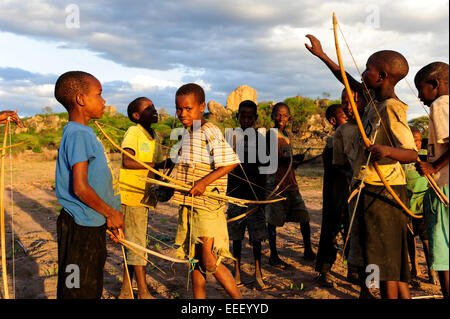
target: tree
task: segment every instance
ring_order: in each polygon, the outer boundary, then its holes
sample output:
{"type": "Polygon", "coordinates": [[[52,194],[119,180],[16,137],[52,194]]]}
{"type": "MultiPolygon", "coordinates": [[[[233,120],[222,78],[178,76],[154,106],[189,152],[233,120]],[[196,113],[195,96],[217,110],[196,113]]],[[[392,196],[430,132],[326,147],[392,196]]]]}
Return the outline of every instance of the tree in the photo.
{"type": "Polygon", "coordinates": [[[411,127],[417,128],[421,132],[424,137],[428,136],[428,130],[429,120],[428,116],[420,116],[422,117],[415,118],[410,120],[408,123],[411,127]]]}
{"type": "Polygon", "coordinates": [[[44,107],[42,109],[43,114],[49,115],[53,113],[53,111],[52,107],[48,106],[44,107]]]}

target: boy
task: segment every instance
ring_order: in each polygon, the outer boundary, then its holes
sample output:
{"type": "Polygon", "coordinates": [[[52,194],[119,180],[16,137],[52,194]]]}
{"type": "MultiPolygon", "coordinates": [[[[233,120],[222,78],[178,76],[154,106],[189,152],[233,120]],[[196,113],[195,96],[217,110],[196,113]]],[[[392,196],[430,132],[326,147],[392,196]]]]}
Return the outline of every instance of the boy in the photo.
{"type": "MultiPolygon", "coordinates": [[[[327,141],[322,156],[324,165],[323,186],[323,197],[322,220],[320,237],[316,260],[315,269],[320,274],[316,279],[323,287],[333,287],[334,285],[330,272],[333,265],[336,259],[336,237],[339,233],[341,229],[342,216],[347,215],[347,200],[349,187],[346,175],[333,164],[333,146],[334,134],[327,137],[327,141]]],[[[326,118],[336,131],[339,127],[347,122],[347,118],[343,111],[343,106],[340,104],[333,104],[327,108],[325,114],[326,118]]]]}
{"type": "Polygon", "coordinates": [[[290,119],[290,109],[285,103],[281,102],[274,105],[272,112],[272,119],[278,132],[278,161],[279,167],[275,174],[268,175],[267,180],[267,189],[273,189],[281,182],[283,177],[286,177],[278,189],[282,190],[281,196],[286,197],[286,200],[267,205],[265,210],[269,237],[270,252],[269,263],[272,266],[283,269],[289,266],[279,258],[276,246],[276,227],[283,226],[285,222],[299,222],[304,244],[304,258],[308,260],[314,260],[315,254],[312,248],[310,237],[309,213],[301,196],[296,179],[294,165],[288,170],[290,166],[291,156],[293,162],[301,162],[304,156],[302,153],[292,157],[292,148],[290,139],[285,127],[290,119]]]}
{"type": "MultiPolygon", "coordinates": [[[[375,91],[376,103],[369,105],[364,115],[363,124],[366,134],[373,144],[368,150],[371,154],[371,162],[378,162],[381,170],[387,181],[403,202],[407,202],[406,178],[400,164],[415,162],[417,158],[417,152],[413,137],[408,125],[406,116],[407,106],[396,97],[395,90],[396,84],[407,75],[409,68],[407,61],[399,52],[387,50],[374,53],[370,56],[366,64],[366,69],[363,73],[363,78],[368,88],[375,91]],[[373,140],[376,131],[376,140],[373,140]]],[[[401,298],[410,298],[408,283],[410,279],[410,273],[408,265],[407,236],[407,225],[409,218],[395,202],[391,199],[391,195],[387,192],[373,166],[364,164],[355,176],[357,180],[364,182],[365,186],[362,190],[357,212],[361,220],[359,229],[365,261],[364,266],[377,267],[379,270],[380,290],[382,298],[394,299],[401,298]]],[[[365,146],[360,142],[360,149],[364,150],[365,146]]],[[[363,164],[367,159],[367,153],[363,158],[363,164]]]]}
{"type": "MultiPolygon", "coordinates": [[[[257,151],[258,131],[254,128],[257,118],[257,106],[252,100],[247,100],[240,103],[238,111],[238,119],[243,133],[234,135],[237,139],[233,145],[235,152],[240,149],[239,145],[242,146],[242,154],[238,152],[242,164],[234,169],[228,176],[228,186],[227,195],[238,198],[262,200],[264,196],[264,191],[260,191],[265,184],[265,176],[259,173],[258,150],[257,151]],[[251,161],[252,156],[255,156],[255,162],[251,161]]],[[[235,279],[237,286],[242,285],[240,273],[240,267],[242,244],[246,228],[248,229],[249,239],[253,248],[253,254],[255,261],[255,278],[257,287],[261,289],[266,288],[262,279],[261,266],[261,241],[267,239],[267,233],[265,217],[263,211],[258,211],[242,220],[228,223],[228,230],[230,238],[233,242],[233,255],[236,259],[235,264],[235,279]]],[[[227,213],[228,218],[232,218],[242,214],[251,208],[241,207],[230,203],[227,213]]]]}
{"type": "MultiPolygon", "coordinates": [[[[365,280],[366,276],[362,254],[358,227],[360,220],[357,214],[353,215],[357,197],[356,191],[360,188],[359,182],[353,178],[354,172],[358,173],[360,169],[362,156],[361,152],[363,151],[359,146],[359,134],[354,113],[352,109],[346,89],[342,91],[341,98],[344,111],[348,119],[348,122],[338,127],[334,135],[333,144],[333,164],[345,174],[349,178],[350,192],[349,200],[347,198],[348,206],[348,229],[346,231],[344,241],[348,240],[346,251],[344,253],[348,261],[347,281],[360,285],[360,299],[367,299],[374,298],[366,285],[365,280]],[[353,223],[349,224],[353,216],[353,223]]],[[[359,113],[363,113],[367,103],[364,95],[357,92],[353,92],[356,105],[359,113]]]]}
{"type": "Polygon", "coordinates": [[[177,254],[180,258],[199,259],[192,271],[194,299],[204,299],[206,295],[206,274],[213,274],[218,281],[233,299],[243,298],[231,273],[220,261],[225,257],[233,258],[229,250],[229,241],[224,211],[225,203],[208,197],[201,196],[206,190],[225,194],[227,186],[227,174],[233,170],[239,163],[239,159],[225,140],[222,134],[218,128],[204,119],[203,114],[205,107],[205,97],[203,89],[198,84],[190,83],[182,86],[176,91],[176,108],[177,116],[187,131],[182,138],[176,178],[183,183],[194,185],[188,194],[176,191],[172,200],[180,205],[178,224],[175,245],[179,246],[177,254]]]}
{"type": "MultiPolygon", "coordinates": [[[[411,284],[416,287],[421,286],[417,278],[420,274],[418,267],[417,253],[416,248],[416,241],[415,237],[417,236],[421,239],[427,264],[429,282],[434,284],[434,272],[430,269],[429,256],[429,245],[424,218],[413,218],[411,222],[413,233],[409,232],[408,235],[408,250],[411,263],[411,273],[412,279],[411,284]]],[[[428,183],[427,179],[418,173],[413,163],[404,165],[404,169],[406,177],[410,211],[417,215],[423,215],[423,202],[424,196],[428,188],[428,183]]],[[[412,127],[410,127],[417,149],[421,151],[422,145],[422,135],[419,129],[412,127]]]]}
{"type": "Polygon", "coordinates": [[[91,74],[79,71],[70,71],[60,76],[55,85],[55,97],[67,110],[69,114],[69,122],[64,128],[58,154],[55,177],[57,199],[63,207],[57,221],[58,255],[58,276],[57,299],[75,298],[98,299],[102,296],[103,282],[103,269],[106,259],[106,228],[111,229],[118,237],[118,230],[123,228],[123,217],[120,211],[120,199],[118,181],[113,176],[112,166],[107,159],[103,146],[91,128],[87,126],[90,119],[100,119],[104,113],[105,100],[101,97],[102,87],[99,81],[91,74]],[[79,274],[79,287],[71,285],[69,275],[74,272],[74,264],[79,274]]]}
{"type": "MultiPolygon", "coordinates": [[[[145,247],[147,230],[149,208],[156,208],[156,202],[143,202],[146,186],[146,182],[141,180],[140,176],[153,178],[154,174],[150,172],[128,156],[122,154],[122,167],[120,171],[120,185],[122,201],[122,211],[124,216],[125,228],[125,239],[145,247]]],[[[127,111],[129,119],[138,125],[130,127],[125,134],[122,144],[122,148],[132,155],[152,167],[157,169],[162,168],[164,163],[154,163],[162,161],[162,154],[161,145],[151,125],[158,122],[158,115],[152,101],[145,97],[139,97],[131,102],[128,106],[127,111]]],[[[127,261],[128,265],[133,266],[128,269],[131,280],[135,273],[138,289],[138,299],[150,299],[152,298],[148,290],[145,277],[145,272],[146,260],[127,250],[127,261]]],[[[123,283],[119,299],[131,299],[130,284],[125,268],[124,270],[123,283]]]]}
{"type": "MultiPolygon", "coordinates": [[[[363,117],[364,128],[370,140],[378,130],[376,141],[373,146],[368,149],[372,153],[370,161],[377,161],[382,160],[380,167],[384,175],[397,193],[401,191],[400,200],[406,202],[406,179],[399,163],[406,163],[415,162],[417,154],[411,132],[407,124],[406,114],[407,106],[399,101],[395,93],[395,85],[407,75],[409,68],[406,60],[399,52],[385,50],[375,53],[368,60],[363,77],[369,91],[366,95],[363,84],[348,76],[351,89],[359,94],[363,94],[368,102],[371,95],[375,95],[375,101],[368,106],[363,117]]],[[[380,268],[381,294],[383,298],[410,298],[408,283],[410,277],[407,258],[406,229],[407,217],[390,198],[373,167],[369,166],[366,173],[365,186],[362,191],[357,213],[360,220],[360,230],[361,247],[365,256],[365,265],[375,264],[380,268]],[[392,241],[393,245],[388,245],[388,241],[392,241]]],[[[311,42],[311,46],[305,44],[306,48],[313,54],[320,58],[329,68],[338,80],[342,82],[339,66],[332,61],[323,51],[319,42],[313,35],[307,35],[311,42]]],[[[360,154],[361,169],[353,174],[355,179],[361,181],[366,169],[364,162],[368,159],[364,154],[365,146],[360,142],[360,154]]]]}
{"type": "MultiPolygon", "coordinates": [[[[425,105],[430,107],[429,135],[428,144],[428,157],[427,162],[418,162],[416,166],[420,174],[432,174],[432,176],[447,198],[449,197],[449,126],[449,64],[441,62],[434,62],[419,70],[415,77],[415,84],[419,93],[419,97],[425,105]]],[[[449,207],[440,202],[434,191],[430,188],[425,195],[424,202],[424,212],[430,247],[430,258],[431,268],[437,271],[443,295],[447,300],[449,297],[449,242],[448,238],[449,230],[449,207]]]]}

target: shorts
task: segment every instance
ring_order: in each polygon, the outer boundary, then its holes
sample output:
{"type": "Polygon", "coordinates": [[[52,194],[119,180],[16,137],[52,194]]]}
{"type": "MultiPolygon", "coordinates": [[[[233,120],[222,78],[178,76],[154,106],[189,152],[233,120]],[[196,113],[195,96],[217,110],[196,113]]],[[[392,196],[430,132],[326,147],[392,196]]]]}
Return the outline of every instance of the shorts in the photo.
{"type": "MultiPolygon", "coordinates": [[[[364,257],[362,251],[360,235],[361,219],[358,215],[358,210],[355,214],[352,225],[352,227],[350,230],[349,241],[346,245],[349,247],[348,256],[348,263],[354,266],[360,267],[364,267],[364,257]]],[[[357,196],[354,196],[351,201],[349,205],[349,221],[351,221],[352,215],[354,211],[354,207],[356,203],[357,196]]]]}
{"type": "Polygon", "coordinates": [[[216,257],[226,257],[234,259],[232,255],[229,251],[229,239],[226,220],[223,208],[213,211],[203,209],[195,208],[192,211],[192,217],[191,214],[191,207],[181,205],[179,211],[178,223],[175,241],[175,247],[177,247],[177,258],[186,259],[184,258],[193,259],[195,255],[195,244],[202,244],[201,237],[214,238],[213,249],[212,247],[213,253],[216,257]]]}
{"type": "MultiPolygon", "coordinates": [[[[125,239],[139,245],[143,247],[147,247],[147,238],[148,216],[149,208],[142,206],[130,206],[122,204],[122,212],[124,216],[124,221],[125,227],[124,231],[125,239]]],[[[128,265],[134,265],[145,266],[148,262],[142,258],[126,248],[126,256],[128,265]]],[[[147,254],[144,252],[140,255],[147,258],[147,254]]]]}
{"type": "MultiPolygon", "coordinates": [[[[362,191],[360,200],[357,211],[360,225],[359,229],[359,233],[362,243],[361,245],[364,256],[364,266],[371,265],[375,265],[379,267],[380,281],[394,281],[409,282],[410,278],[410,274],[407,243],[409,217],[393,199],[384,186],[378,186],[366,184],[362,191]]],[[[407,190],[405,185],[394,185],[392,188],[403,202],[407,202],[408,197],[407,190]]]]}
{"type": "MultiPolygon", "coordinates": [[[[230,240],[244,240],[245,230],[248,229],[249,239],[250,242],[259,241],[265,240],[268,236],[266,225],[266,221],[264,211],[261,207],[259,210],[242,219],[228,223],[228,231],[230,240]]],[[[250,205],[247,207],[242,207],[232,204],[230,204],[227,211],[227,215],[228,219],[233,218],[242,214],[253,208],[256,205],[250,205]]]]}
{"type": "Polygon", "coordinates": [[[412,219],[411,222],[412,226],[413,234],[414,237],[418,236],[423,240],[428,240],[428,235],[426,228],[425,218],[410,218],[412,219]]]}
{"type": "Polygon", "coordinates": [[[57,295],[57,299],[101,299],[103,288],[103,271],[107,256],[106,245],[106,225],[95,227],[82,226],[75,223],[74,218],[62,208],[57,220],[58,265],[57,295]],[[74,277],[77,273],[78,269],[78,278],[74,277]]]}
{"type": "MultiPolygon", "coordinates": [[[[438,198],[432,188],[429,188],[425,194],[424,203],[424,207],[425,223],[427,228],[430,251],[430,268],[437,271],[449,271],[449,206],[445,207],[438,198]]],[[[441,188],[441,189],[446,196],[449,197],[449,186],[447,185],[441,188]]]]}
{"type": "Polygon", "coordinates": [[[278,227],[283,226],[285,222],[294,222],[305,223],[310,221],[310,216],[305,204],[299,191],[287,191],[282,193],[281,196],[287,198],[285,200],[270,204],[265,207],[265,213],[267,222],[270,224],[278,227]]]}

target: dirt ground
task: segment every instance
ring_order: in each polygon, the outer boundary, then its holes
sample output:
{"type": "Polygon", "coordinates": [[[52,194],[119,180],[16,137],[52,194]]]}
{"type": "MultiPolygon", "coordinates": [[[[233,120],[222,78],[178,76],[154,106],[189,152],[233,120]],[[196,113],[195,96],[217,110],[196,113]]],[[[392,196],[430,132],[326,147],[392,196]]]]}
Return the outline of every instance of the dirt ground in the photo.
{"type": "MultiPolygon", "coordinates": [[[[31,158],[13,159],[11,174],[10,163],[6,163],[6,232],[8,281],[10,296],[19,299],[52,299],[56,298],[57,263],[56,222],[60,207],[55,195],[54,182],[55,160],[45,161],[31,158]],[[13,206],[11,200],[11,194],[13,198],[13,206]],[[12,185],[10,179],[12,174],[12,185]]],[[[262,269],[265,283],[270,287],[264,290],[257,290],[252,282],[254,269],[251,249],[247,236],[243,243],[242,260],[242,281],[247,284],[240,288],[244,298],[253,299],[353,299],[358,297],[359,287],[346,281],[346,268],[340,254],[332,270],[332,274],[336,280],[336,288],[322,288],[315,280],[314,262],[303,260],[303,243],[298,224],[290,223],[278,229],[278,244],[280,256],[292,266],[284,270],[279,270],[268,265],[269,247],[267,242],[263,243],[262,269]]],[[[188,278],[188,270],[186,266],[151,257],[149,258],[157,266],[147,265],[147,282],[151,293],[156,299],[192,298],[192,283],[188,278]]],[[[174,252],[170,247],[174,241],[177,219],[177,206],[167,203],[158,205],[157,211],[152,213],[149,220],[149,248],[173,256],[174,252]]],[[[320,171],[300,168],[298,179],[302,195],[310,212],[313,248],[317,251],[320,233],[322,199],[320,171]]],[[[114,299],[118,296],[122,280],[123,262],[121,247],[108,239],[108,255],[105,267],[103,299],[114,299]]],[[[427,283],[425,259],[420,241],[418,242],[419,266],[422,273],[419,288],[411,288],[411,296],[440,295],[439,286],[427,283]]],[[[207,284],[207,297],[217,299],[229,297],[211,275],[207,284]]],[[[233,268],[233,261],[224,261],[229,269],[233,268]]],[[[342,238],[338,241],[342,247],[342,238]]],[[[379,298],[379,291],[374,292],[379,298]]]]}

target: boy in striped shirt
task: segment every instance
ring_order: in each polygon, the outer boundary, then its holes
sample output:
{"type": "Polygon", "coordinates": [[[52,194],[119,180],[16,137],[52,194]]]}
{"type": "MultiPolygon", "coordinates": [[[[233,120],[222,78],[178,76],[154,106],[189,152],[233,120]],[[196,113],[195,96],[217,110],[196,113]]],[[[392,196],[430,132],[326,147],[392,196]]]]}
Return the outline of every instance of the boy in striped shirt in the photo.
{"type": "Polygon", "coordinates": [[[179,88],[176,93],[176,112],[185,129],[183,136],[180,142],[181,148],[179,153],[176,179],[186,184],[192,184],[192,189],[187,193],[175,191],[173,201],[180,205],[177,233],[175,243],[178,247],[176,257],[200,260],[194,266],[192,273],[194,299],[206,299],[206,277],[208,273],[213,274],[231,297],[235,299],[242,297],[231,273],[220,261],[225,257],[233,258],[229,250],[229,241],[226,221],[224,212],[225,202],[209,198],[201,195],[206,191],[225,195],[227,187],[227,174],[233,170],[239,163],[239,159],[216,126],[202,118],[205,107],[205,97],[203,89],[198,84],[188,83],[179,88]]]}

